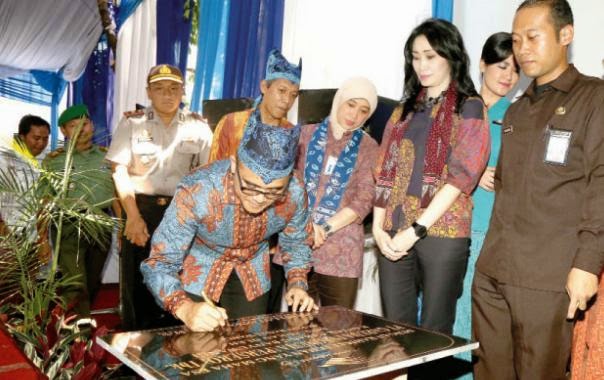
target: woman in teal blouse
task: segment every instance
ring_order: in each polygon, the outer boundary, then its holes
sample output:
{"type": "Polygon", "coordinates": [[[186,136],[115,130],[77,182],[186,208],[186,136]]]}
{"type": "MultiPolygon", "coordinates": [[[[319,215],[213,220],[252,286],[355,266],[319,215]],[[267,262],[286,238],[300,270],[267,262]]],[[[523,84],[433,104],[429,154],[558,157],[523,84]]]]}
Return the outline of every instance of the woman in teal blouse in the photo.
{"type": "MultiPolygon", "coordinates": [[[[474,273],[474,267],[482,246],[488,227],[495,196],[494,189],[494,174],[499,154],[501,143],[501,123],[507,109],[511,103],[506,97],[519,79],[519,69],[513,55],[511,33],[501,32],[492,35],[488,38],[483,47],[480,64],[480,69],[482,77],[481,97],[488,108],[488,118],[490,123],[491,151],[487,167],[473,195],[474,207],[472,217],[472,227],[470,256],[464,282],[463,293],[458,302],[454,327],[454,335],[470,338],[471,334],[471,286],[474,273]]],[[[470,352],[459,356],[470,361],[470,352]]],[[[471,374],[469,374],[463,378],[471,378],[471,374]]]]}

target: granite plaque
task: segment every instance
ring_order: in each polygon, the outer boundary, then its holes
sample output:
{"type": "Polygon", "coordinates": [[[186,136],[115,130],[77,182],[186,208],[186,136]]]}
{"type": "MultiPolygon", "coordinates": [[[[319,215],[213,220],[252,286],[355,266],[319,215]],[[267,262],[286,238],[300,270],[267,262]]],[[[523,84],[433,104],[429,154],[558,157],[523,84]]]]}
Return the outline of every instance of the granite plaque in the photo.
{"type": "Polygon", "coordinates": [[[399,323],[391,322],[382,318],[335,306],[321,308],[317,313],[282,313],[243,318],[229,321],[229,325],[220,331],[209,333],[194,333],[182,326],[144,331],[119,333],[98,338],[99,344],[146,379],[355,379],[362,378],[392,371],[477,348],[478,344],[467,340],[399,323]]]}

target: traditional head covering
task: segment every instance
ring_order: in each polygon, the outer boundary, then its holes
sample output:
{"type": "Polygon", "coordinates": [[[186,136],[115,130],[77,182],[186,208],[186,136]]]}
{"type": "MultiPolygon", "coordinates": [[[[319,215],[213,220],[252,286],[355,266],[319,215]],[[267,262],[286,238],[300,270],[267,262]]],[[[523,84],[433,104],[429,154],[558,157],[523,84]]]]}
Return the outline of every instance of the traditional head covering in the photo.
{"type": "Polygon", "coordinates": [[[269,54],[266,67],[266,73],[264,79],[268,81],[281,78],[286,79],[295,84],[299,84],[301,79],[302,63],[301,58],[299,61],[298,66],[291,64],[281,53],[278,49],[273,49],[269,54]]]}
{"type": "Polygon", "coordinates": [[[340,126],[337,119],[337,113],[341,104],[351,99],[364,99],[368,101],[370,108],[369,116],[371,116],[376,109],[378,100],[377,97],[377,91],[375,86],[369,79],[362,77],[354,77],[346,80],[339,88],[334,97],[330,114],[330,123],[340,126]]]}
{"type": "Polygon", "coordinates": [[[150,84],[158,81],[165,80],[173,81],[183,85],[183,76],[181,71],[178,67],[167,64],[161,64],[151,68],[147,77],[147,83],[150,84]]]}
{"type": "Polygon", "coordinates": [[[299,126],[288,128],[267,125],[262,123],[260,119],[260,112],[257,107],[250,117],[240,144],[237,153],[239,161],[261,178],[266,185],[275,180],[288,176],[292,171],[296,155],[300,131],[299,126]]]}
{"type": "Polygon", "coordinates": [[[62,126],[69,122],[69,121],[83,117],[89,117],[89,114],[87,106],[83,104],[74,105],[68,108],[62,112],[58,120],[59,126],[62,126]]]}

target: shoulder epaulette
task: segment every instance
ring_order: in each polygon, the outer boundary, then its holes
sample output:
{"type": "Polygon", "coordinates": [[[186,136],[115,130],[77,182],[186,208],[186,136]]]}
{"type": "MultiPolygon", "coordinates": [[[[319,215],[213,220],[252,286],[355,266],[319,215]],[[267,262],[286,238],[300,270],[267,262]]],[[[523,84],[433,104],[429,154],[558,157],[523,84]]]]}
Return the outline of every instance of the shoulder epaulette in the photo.
{"type": "Polygon", "coordinates": [[[190,112],[190,117],[194,119],[194,120],[201,121],[205,123],[207,123],[207,119],[205,118],[200,114],[196,112],[190,112]]]}
{"type": "Polygon", "coordinates": [[[138,109],[140,110],[127,111],[122,114],[127,118],[139,118],[145,115],[145,110],[143,109],[138,109]]]}
{"type": "Polygon", "coordinates": [[[59,148],[55,150],[48,153],[47,157],[50,158],[55,158],[61,154],[65,152],[64,148],[59,148]]]}

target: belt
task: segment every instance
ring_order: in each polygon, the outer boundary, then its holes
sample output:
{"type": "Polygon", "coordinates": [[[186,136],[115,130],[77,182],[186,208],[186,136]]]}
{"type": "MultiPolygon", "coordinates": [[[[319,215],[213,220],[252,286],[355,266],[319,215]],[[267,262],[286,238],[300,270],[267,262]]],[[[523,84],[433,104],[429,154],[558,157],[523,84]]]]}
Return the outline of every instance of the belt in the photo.
{"type": "Polygon", "coordinates": [[[147,203],[151,203],[160,206],[165,206],[169,204],[171,202],[172,198],[171,196],[152,195],[140,194],[136,194],[136,199],[142,202],[147,203]]]}

